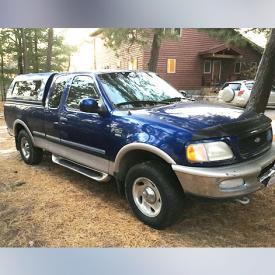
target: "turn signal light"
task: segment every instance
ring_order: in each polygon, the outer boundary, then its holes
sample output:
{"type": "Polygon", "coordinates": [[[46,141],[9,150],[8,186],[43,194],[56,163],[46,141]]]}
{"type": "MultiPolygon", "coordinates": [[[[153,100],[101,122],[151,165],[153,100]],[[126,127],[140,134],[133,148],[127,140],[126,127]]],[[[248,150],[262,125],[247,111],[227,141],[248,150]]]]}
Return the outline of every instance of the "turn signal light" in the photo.
{"type": "Polygon", "coordinates": [[[208,161],[208,158],[206,150],[203,144],[192,144],[187,147],[186,156],[187,154],[187,159],[192,162],[201,162],[208,161]]]}

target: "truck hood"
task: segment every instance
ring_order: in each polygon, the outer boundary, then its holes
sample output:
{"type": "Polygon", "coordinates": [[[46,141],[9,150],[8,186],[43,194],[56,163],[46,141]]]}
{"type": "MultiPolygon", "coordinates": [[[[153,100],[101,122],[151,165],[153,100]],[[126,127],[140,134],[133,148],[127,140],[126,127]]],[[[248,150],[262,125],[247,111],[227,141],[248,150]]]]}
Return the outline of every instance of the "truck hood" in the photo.
{"type": "Polygon", "coordinates": [[[145,117],[156,122],[169,124],[177,127],[186,129],[194,133],[202,130],[218,128],[224,130],[228,124],[230,128],[235,128],[231,125],[237,125],[242,127],[249,122],[249,128],[258,126],[255,124],[259,124],[259,119],[262,118],[262,123],[270,123],[270,119],[263,115],[259,115],[254,112],[246,112],[242,109],[235,107],[222,104],[212,104],[201,102],[185,102],[183,103],[178,103],[166,106],[158,107],[147,109],[131,111],[134,116],[145,117]]]}

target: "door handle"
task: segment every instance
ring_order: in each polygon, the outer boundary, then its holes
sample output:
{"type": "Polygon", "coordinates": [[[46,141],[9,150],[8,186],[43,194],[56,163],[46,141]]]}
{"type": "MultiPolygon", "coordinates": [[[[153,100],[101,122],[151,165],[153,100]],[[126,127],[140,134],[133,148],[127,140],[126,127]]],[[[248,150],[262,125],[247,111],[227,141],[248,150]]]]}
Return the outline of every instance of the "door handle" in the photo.
{"type": "Polygon", "coordinates": [[[67,118],[63,117],[61,117],[60,120],[60,122],[66,123],[68,120],[67,118]]]}

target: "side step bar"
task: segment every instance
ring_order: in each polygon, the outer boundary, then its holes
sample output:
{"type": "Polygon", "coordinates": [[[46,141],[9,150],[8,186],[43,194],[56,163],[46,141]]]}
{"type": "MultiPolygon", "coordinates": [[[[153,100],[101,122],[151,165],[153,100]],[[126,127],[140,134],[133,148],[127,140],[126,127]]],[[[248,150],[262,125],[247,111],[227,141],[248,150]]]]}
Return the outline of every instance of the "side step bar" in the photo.
{"type": "Polygon", "coordinates": [[[110,176],[108,174],[95,170],[92,169],[69,160],[63,158],[55,155],[52,155],[52,161],[55,163],[74,171],[86,176],[90,178],[99,182],[106,182],[110,180],[110,176]]]}

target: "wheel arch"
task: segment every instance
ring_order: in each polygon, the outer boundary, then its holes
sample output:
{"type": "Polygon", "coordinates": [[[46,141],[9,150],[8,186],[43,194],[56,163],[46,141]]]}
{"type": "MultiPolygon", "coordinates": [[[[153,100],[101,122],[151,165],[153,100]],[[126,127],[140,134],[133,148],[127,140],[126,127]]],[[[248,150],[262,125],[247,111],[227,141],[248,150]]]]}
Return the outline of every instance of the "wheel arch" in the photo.
{"type": "Polygon", "coordinates": [[[123,160],[127,155],[132,154],[134,153],[132,152],[145,152],[155,156],[169,164],[176,164],[172,157],[162,150],[154,146],[149,144],[139,143],[130,143],[132,144],[128,144],[121,148],[117,155],[115,159],[113,171],[118,174],[120,166],[123,160]]]}
{"type": "Polygon", "coordinates": [[[17,138],[19,133],[22,129],[26,130],[26,131],[29,135],[33,143],[34,143],[34,139],[32,134],[29,128],[26,124],[26,123],[19,119],[16,119],[14,122],[13,127],[13,131],[16,143],[16,147],[18,150],[18,145],[17,138]]]}
{"type": "Polygon", "coordinates": [[[138,143],[131,143],[121,148],[116,157],[113,167],[110,172],[115,176],[117,183],[117,187],[120,194],[124,194],[124,182],[127,172],[129,168],[136,164],[147,161],[151,160],[155,160],[164,163],[172,170],[171,165],[176,163],[167,153],[160,149],[154,146],[148,144],[138,143]]]}

